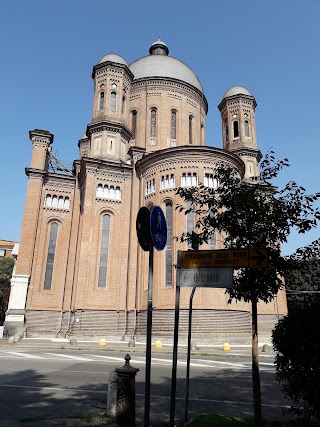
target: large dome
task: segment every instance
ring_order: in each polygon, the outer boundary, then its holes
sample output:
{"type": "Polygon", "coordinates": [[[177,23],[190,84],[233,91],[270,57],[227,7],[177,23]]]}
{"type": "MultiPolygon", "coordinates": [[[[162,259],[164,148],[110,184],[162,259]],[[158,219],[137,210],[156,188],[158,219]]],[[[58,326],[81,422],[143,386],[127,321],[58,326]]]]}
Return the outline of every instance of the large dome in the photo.
{"type": "Polygon", "coordinates": [[[177,79],[185,82],[193,86],[203,93],[203,89],[199,80],[190,67],[174,57],[167,56],[168,49],[164,42],[159,40],[152,45],[150,49],[150,56],[146,56],[139,59],[130,64],[129,68],[134,75],[134,79],[153,77],[161,77],[177,79]],[[158,48],[162,48],[160,54],[158,48]]]}

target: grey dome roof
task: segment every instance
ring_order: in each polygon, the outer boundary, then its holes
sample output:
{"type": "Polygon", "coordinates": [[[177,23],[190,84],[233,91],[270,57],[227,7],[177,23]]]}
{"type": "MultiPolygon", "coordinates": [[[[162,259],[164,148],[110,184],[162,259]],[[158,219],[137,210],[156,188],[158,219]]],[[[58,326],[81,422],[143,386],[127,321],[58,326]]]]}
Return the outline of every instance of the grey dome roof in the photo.
{"type": "Polygon", "coordinates": [[[146,56],[139,59],[130,64],[129,68],[134,75],[134,79],[137,79],[149,77],[164,77],[178,79],[190,84],[203,93],[203,89],[199,80],[192,70],[192,69],[178,59],[164,55],[149,55],[151,56],[146,56]]]}
{"type": "Polygon", "coordinates": [[[232,87],[226,91],[223,97],[224,98],[231,96],[242,94],[252,96],[252,95],[246,88],[239,86],[234,86],[232,87]]]}
{"type": "Polygon", "coordinates": [[[98,63],[100,64],[105,62],[108,61],[122,64],[128,66],[128,64],[126,60],[122,57],[120,55],[114,54],[107,54],[101,58],[98,63]]]}

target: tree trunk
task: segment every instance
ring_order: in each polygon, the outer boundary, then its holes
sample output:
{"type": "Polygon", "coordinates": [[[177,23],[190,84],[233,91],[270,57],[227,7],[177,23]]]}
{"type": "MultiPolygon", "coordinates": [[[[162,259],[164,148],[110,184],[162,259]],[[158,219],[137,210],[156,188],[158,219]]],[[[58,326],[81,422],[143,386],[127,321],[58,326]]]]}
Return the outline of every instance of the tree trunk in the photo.
{"type": "Polygon", "coordinates": [[[258,326],[257,305],[257,301],[252,299],[252,377],[253,391],[254,413],[255,427],[262,427],[263,425],[261,406],[261,395],[260,380],[259,365],[258,342],[258,326]]]}

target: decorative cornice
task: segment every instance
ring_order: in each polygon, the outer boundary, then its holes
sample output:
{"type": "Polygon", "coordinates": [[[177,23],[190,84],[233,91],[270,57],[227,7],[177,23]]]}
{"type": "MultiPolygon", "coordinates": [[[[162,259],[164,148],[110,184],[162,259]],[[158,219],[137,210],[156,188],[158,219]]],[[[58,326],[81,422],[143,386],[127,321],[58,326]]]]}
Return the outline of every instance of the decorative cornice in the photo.
{"type": "Polygon", "coordinates": [[[93,69],[92,74],[92,78],[94,79],[96,74],[98,74],[98,72],[110,70],[111,71],[115,71],[111,69],[114,68],[119,72],[118,70],[121,70],[122,72],[126,72],[132,81],[133,80],[134,76],[130,69],[124,64],[117,63],[110,61],[105,61],[107,62],[100,63],[94,66],[93,69]]]}
{"type": "Polygon", "coordinates": [[[262,156],[262,154],[260,150],[259,149],[245,148],[239,148],[232,151],[237,154],[239,157],[244,156],[252,157],[256,158],[258,162],[261,160],[262,156]]]}
{"type": "Polygon", "coordinates": [[[53,212],[57,212],[61,213],[66,214],[70,212],[70,209],[66,209],[55,207],[51,207],[45,206],[42,208],[46,211],[53,212]]]}
{"type": "Polygon", "coordinates": [[[32,178],[41,179],[41,180],[46,176],[46,172],[42,170],[31,168],[25,168],[25,172],[28,177],[28,178],[32,178]]]}
{"type": "Polygon", "coordinates": [[[29,131],[29,137],[33,144],[33,145],[40,146],[46,148],[51,144],[53,143],[54,135],[49,132],[49,131],[37,129],[36,129],[29,131]]]}
{"type": "MultiPolygon", "coordinates": [[[[117,175],[121,174],[126,180],[127,177],[132,178],[133,165],[120,162],[98,158],[84,157],[82,159],[85,170],[86,173],[91,176],[95,176],[99,177],[106,173],[112,175],[117,175]]],[[[75,166],[78,171],[79,165],[79,161],[75,162],[75,166]]]]}
{"type": "Polygon", "coordinates": [[[68,195],[72,194],[74,189],[74,185],[70,186],[66,185],[61,185],[61,183],[57,183],[53,181],[45,180],[44,185],[45,183],[44,190],[46,192],[50,192],[54,191],[58,193],[58,195],[62,195],[66,194],[68,195]]]}
{"type": "Polygon", "coordinates": [[[147,87],[148,94],[151,87],[159,87],[162,89],[167,89],[172,93],[174,88],[177,92],[179,91],[182,95],[191,97],[201,104],[207,114],[208,110],[208,103],[204,94],[198,89],[190,84],[178,79],[169,78],[161,77],[150,77],[148,78],[141,78],[133,81],[131,87],[131,93],[132,95],[140,90],[145,92],[147,87]]]}
{"type": "Polygon", "coordinates": [[[255,98],[251,95],[239,94],[235,94],[237,95],[230,96],[222,99],[222,100],[218,106],[218,110],[219,109],[221,113],[227,106],[232,105],[241,104],[250,105],[254,110],[257,106],[257,104],[255,98]]]}
{"type": "Polygon", "coordinates": [[[173,147],[149,153],[136,163],[136,169],[138,176],[149,174],[151,171],[162,170],[166,164],[176,166],[179,164],[184,166],[187,168],[193,168],[210,164],[217,164],[217,162],[227,163],[239,169],[241,176],[244,176],[245,169],[245,165],[244,163],[237,154],[219,148],[198,146],[181,146],[177,147],[173,147]]]}
{"type": "Polygon", "coordinates": [[[121,137],[128,142],[131,139],[132,135],[131,131],[124,124],[117,122],[113,122],[105,120],[101,121],[92,123],[87,126],[86,134],[92,136],[92,134],[99,132],[105,131],[109,132],[120,133],[121,137]]]}
{"type": "Polygon", "coordinates": [[[102,203],[107,203],[116,204],[120,205],[121,204],[121,200],[117,199],[113,199],[105,198],[96,197],[96,201],[102,203]]]}

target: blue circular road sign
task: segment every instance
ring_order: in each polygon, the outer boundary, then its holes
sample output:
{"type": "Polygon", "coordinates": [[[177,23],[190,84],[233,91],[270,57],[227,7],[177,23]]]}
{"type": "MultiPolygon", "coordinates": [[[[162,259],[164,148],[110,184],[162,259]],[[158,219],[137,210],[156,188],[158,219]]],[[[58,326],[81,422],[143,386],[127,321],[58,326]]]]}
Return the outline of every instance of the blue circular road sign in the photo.
{"type": "Polygon", "coordinates": [[[167,227],[166,220],[164,214],[162,210],[159,206],[155,206],[151,208],[150,219],[150,226],[151,236],[153,243],[154,247],[159,251],[163,250],[166,245],[167,239],[167,227]]]}

